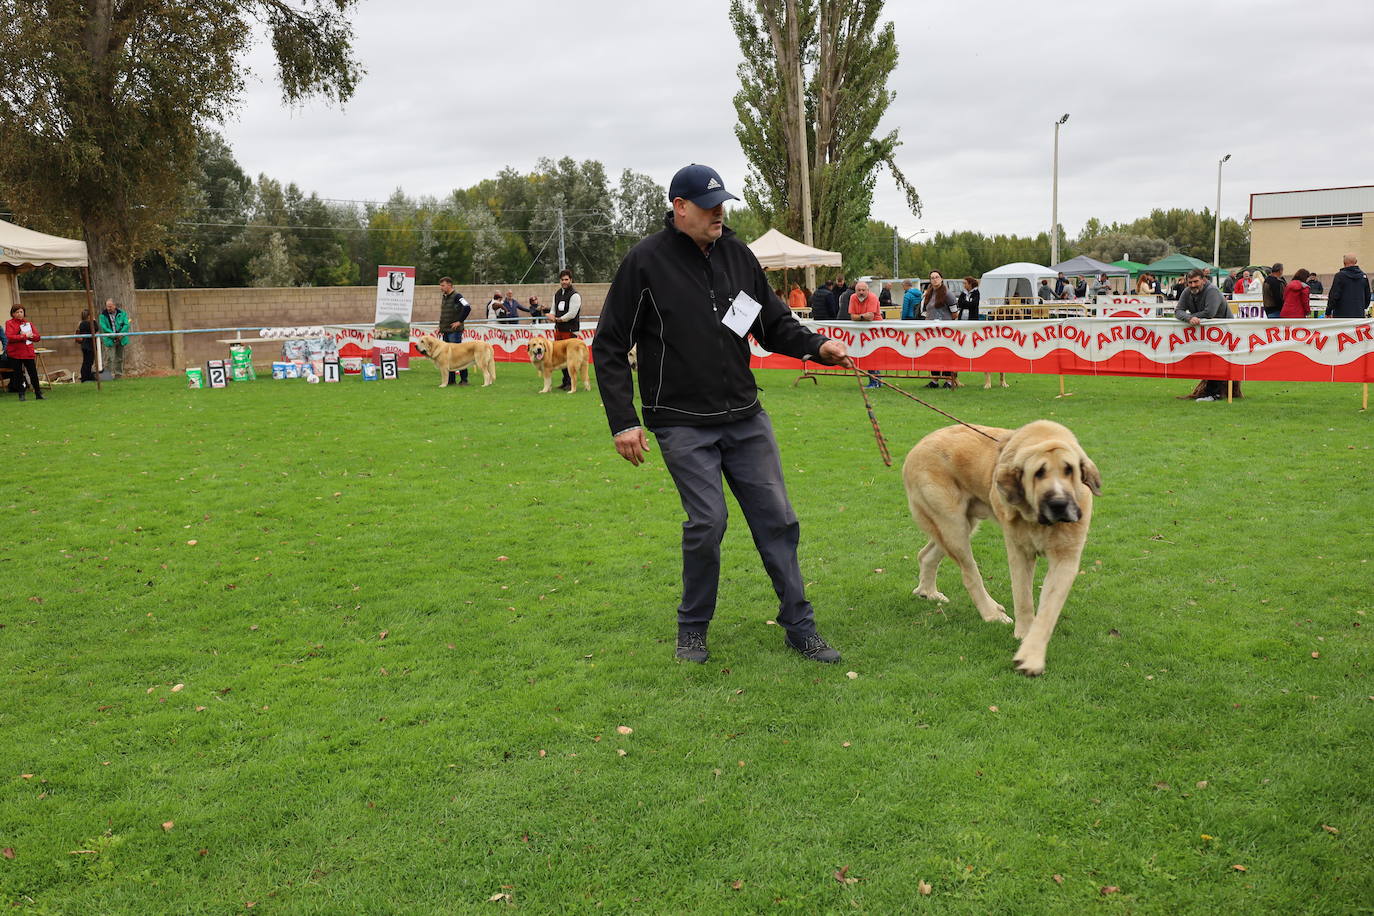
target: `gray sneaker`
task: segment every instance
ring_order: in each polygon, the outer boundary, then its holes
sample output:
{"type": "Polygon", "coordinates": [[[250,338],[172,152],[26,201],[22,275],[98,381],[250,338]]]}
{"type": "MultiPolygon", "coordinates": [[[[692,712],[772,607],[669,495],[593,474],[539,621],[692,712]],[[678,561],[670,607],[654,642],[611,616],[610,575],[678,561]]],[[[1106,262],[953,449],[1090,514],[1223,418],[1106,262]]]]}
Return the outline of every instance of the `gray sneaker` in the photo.
{"type": "Polygon", "coordinates": [[[679,630],[675,655],[677,659],[700,663],[705,663],[709,657],[705,633],[697,630],[679,630]]]}
{"type": "Polygon", "coordinates": [[[838,663],[841,659],[840,653],[829,645],[817,634],[813,634],[798,641],[794,641],[792,635],[788,634],[785,640],[788,647],[797,651],[811,660],[823,663],[838,663]]]}

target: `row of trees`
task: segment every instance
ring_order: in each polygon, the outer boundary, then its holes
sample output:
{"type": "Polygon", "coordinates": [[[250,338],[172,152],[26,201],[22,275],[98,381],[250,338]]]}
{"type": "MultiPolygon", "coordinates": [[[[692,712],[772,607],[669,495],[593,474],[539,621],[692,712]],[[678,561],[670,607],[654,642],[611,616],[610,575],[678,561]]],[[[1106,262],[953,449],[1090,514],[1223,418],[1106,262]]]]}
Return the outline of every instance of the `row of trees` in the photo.
{"type": "MultiPolygon", "coordinates": [[[[1176,252],[1211,262],[1213,255],[1215,224],[1211,210],[1159,209],[1133,221],[1107,223],[1090,218],[1076,238],[1060,237],[1061,259],[1084,255],[1109,263],[1126,257],[1145,264],[1176,252]]],[[[956,231],[910,240],[898,239],[896,272],[903,276],[926,275],[934,268],[949,276],[979,275],[1000,265],[1021,261],[1048,265],[1051,249],[1048,231],[1033,236],[989,235],[971,231],[956,231]]],[[[845,266],[850,275],[892,276],[894,272],[893,246],[894,227],[870,220],[861,241],[846,255],[845,266]]],[[[1222,219],[1220,258],[1222,266],[1236,266],[1248,263],[1250,230],[1248,220],[1222,219]]]]}
{"type": "MultiPolygon", "coordinates": [[[[543,159],[530,174],[507,168],[494,177],[441,197],[410,197],[399,189],[384,203],[327,200],[262,174],[255,181],[245,174],[220,136],[208,133],[199,148],[195,176],[186,193],[185,218],[174,222],[163,244],[136,260],[134,272],[138,288],[357,285],[372,282],[379,264],[416,265],[419,283],[431,284],[447,273],[465,285],[503,284],[526,279],[549,282],[557,277],[560,210],[566,262],[583,282],[608,281],[629,246],[657,228],[665,210],[666,190],[647,176],[626,169],[613,187],[601,162],[543,159]]],[[[845,270],[852,275],[925,275],[935,268],[951,276],[976,275],[1011,261],[1049,262],[1049,233],[1025,236],[959,231],[897,241],[895,266],[893,226],[864,218],[850,238],[845,270]]],[[[1060,238],[1064,258],[1083,254],[1108,262],[1126,256],[1145,263],[1176,251],[1210,261],[1214,223],[1210,210],[1161,209],[1126,223],[1090,219],[1076,238],[1060,238]]],[[[1249,222],[1222,221],[1222,263],[1241,265],[1248,257],[1249,222]]],[[[748,242],[773,224],[755,207],[732,209],[726,221],[748,242]]],[[[36,271],[21,278],[27,288],[69,288],[79,282],[71,271],[36,271]]]]}
{"type": "MultiPolygon", "coordinates": [[[[566,263],[581,280],[607,280],[631,244],[651,231],[665,212],[666,191],[646,176],[626,169],[613,187],[600,161],[542,160],[531,174],[505,168],[498,176],[441,197],[411,197],[399,189],[384,203],[328,200],[263,174],[253,181],[243,171],[222,139],[213,133],[205,135],[184,201],[184,218],[174,221],[159,246],[136,259],[133,275],[138,288],[340,286],[372,283],[380,264],[416,265],[418,282],[431,285],[446,274],[466,284],[507,283],[521,280],[554,281],[559,268],[560,234],[566,263]]],[[[41,271],[23,276],[29,288],[59,288],[76,282],[69,271],[41,271]]]]}

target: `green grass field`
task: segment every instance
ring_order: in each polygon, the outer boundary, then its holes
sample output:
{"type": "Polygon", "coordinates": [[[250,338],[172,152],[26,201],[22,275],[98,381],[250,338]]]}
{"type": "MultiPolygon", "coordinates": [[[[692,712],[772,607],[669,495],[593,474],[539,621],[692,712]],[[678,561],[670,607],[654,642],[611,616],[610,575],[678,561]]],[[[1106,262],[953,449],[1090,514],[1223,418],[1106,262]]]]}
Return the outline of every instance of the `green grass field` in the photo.
{"type": "MultiPolygon", "coordinates": [[[[791,388],[791,373],[758,372],[802,526],[802,563],[823,634],[845,654],[840,666],[819,666],[783,649],[772,592],[738,512],[725,539],[721,597],[707,666],[673,661],[681,507],[656,452],[637,470],[616,456],[595,394],[540,394],[531,366],[500,364],[496,386],[441,389],[426,360],[395,383],[264,381],[191,391],[174,378],[60,388],[42,403],[0,399],[10,538],[0,561],[0,900],[18,913],[337,913],[564,912],[1337,913],[1374,912],[1374,590],[1371,586],[1371,421],[1353,385],[1252,384],[1234,405],[1175,400],[1192,382],[1073,377],[1062,400],[1054,377],[1013,376],[1011,389],[928,392],[967,421],[1012,427],[1043,416],[1071,426],[1105,478],[1080,575],[1038,680],[1013,673],[1011,628],[980,621],[949,563],[940,574],[951,603],[940,608],[912,597],[921,538],[907,513],[897,468],[883,467],[852,381],[791,388]]],[[[949,422],[885,390],[873,399],[897,463],[920,436],[949,422]]],[[[1010,604],[1000,531],[985,524],[975,544],[991,593],[1010,604]]]]}

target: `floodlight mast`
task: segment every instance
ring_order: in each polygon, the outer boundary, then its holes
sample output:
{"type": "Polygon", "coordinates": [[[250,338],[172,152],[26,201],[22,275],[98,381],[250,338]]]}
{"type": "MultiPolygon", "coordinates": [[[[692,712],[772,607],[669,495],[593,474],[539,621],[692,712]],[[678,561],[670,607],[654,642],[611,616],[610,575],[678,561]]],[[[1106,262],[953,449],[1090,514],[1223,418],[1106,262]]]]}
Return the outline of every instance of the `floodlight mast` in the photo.
{"type": "Polygon", "coordinates": [[[1051,246],[1051,264],[1059,264],[1058,221],[1058,173],[1059,151],[1059,129],[1069,119],[1070,115],[1066,113],[1054,123],[1053,179],[1052,188],[1052,217],[1050,230],[1051,246]]]}
{"type": "Polygon", "coordinates": [[[1222,166],[1231,158],[1231,154],[1227,154],[1218,161],[1217,191],[1215,217],[1214,250],[1213,266],[1219,271],[1220,267],[1219,251],[1220,247],[1220,215],[1222,172],[1222,166]]]}

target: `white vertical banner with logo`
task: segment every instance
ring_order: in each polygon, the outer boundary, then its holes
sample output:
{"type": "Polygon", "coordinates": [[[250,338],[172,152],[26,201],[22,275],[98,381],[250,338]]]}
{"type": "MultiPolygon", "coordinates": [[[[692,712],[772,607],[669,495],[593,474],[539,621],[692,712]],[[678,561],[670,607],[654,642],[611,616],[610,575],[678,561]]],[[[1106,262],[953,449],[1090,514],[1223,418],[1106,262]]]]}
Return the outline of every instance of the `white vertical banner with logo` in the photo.
{"type": "Polygon", "coordinates": [[[396,353],[399,368],[408,368],[410,325],[412,316],[416,268],[401,266],[379,266],[375,316],[374,320],[373,343],[376,357],[385,352],[396,353]]]}

